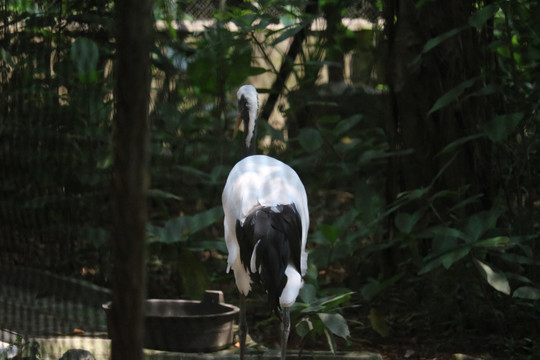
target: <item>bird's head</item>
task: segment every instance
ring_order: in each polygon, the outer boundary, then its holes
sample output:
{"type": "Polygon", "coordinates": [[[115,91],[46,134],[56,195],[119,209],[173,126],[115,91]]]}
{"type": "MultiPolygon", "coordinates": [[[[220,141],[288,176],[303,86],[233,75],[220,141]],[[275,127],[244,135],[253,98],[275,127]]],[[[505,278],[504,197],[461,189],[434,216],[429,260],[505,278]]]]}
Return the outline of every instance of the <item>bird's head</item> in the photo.
{"type": "Polygon", "coordinates": [[[233,136],[234,139],[242,122],[244,125],[244,140],[246,148],[246,155],[251,155],[255,153],[256,147],[256,122],[258,110],[258,94],[254,86],[250,85],[244,85],[237,91],[238,108],[239,112],[236,125],[233,136]]]}

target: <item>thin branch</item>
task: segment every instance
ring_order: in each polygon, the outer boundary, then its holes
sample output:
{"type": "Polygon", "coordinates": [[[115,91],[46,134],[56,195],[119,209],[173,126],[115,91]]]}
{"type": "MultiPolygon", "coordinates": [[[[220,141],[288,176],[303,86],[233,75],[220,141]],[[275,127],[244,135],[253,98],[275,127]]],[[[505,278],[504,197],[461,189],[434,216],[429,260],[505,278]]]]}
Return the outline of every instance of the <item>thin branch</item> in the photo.
{"type": "MultiPolygon", "coordinates": [[[[293,40],[285,57],[283,60],[281,67],[273,84],[267,101],[264,106],[261,112],[260,118],[265,119],[268,121],[279,98],[286,86],[286,81],[290,75],[293,69],[294,62],[302,47],[302,45],[308,36],[311,23],[311,21],[305,23],[303,29],[294,35],[293,40]]],[[[315,15],[318,10],[318,1],[310,1],[306,6],[304,13],[309,16],[311,15],[315,15]]]]}

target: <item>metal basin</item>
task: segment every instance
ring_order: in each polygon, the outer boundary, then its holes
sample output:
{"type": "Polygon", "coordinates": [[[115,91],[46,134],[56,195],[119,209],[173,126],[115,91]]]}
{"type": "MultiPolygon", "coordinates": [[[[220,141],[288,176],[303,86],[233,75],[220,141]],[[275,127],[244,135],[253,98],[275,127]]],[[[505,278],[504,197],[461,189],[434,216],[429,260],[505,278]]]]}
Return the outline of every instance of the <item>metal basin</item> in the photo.
{"type": "MultiPolygon", "coordinates": [[[[233,341],[233,326],[239,312],[239,307],[224,303],[222,291],[206,291],[203,301],[174,300],[162,299],[146,299],[145,330],[144,347],[151,349],[180,352],[208,352],[220,350],[231,346],[233,341]]],[[[112,304],[102,305],[107,315],[107,323],[110,336],[112,323],[109,315],[112,304]]]]}

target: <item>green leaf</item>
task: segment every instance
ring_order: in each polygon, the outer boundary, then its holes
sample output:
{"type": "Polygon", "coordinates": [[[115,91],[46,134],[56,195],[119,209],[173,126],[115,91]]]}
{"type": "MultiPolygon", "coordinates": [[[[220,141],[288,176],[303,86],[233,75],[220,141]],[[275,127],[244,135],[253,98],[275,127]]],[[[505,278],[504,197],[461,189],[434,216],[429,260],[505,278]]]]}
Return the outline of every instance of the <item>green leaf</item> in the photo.
{"type": "Polygon", "coordinates": [[[388,336],[390,334],[391,330],[386,321],[384,314],[376,308],[371,308],[368,316],[372,329],[380,335],[384,337],[388,336]]]}
{"type": "Polygon", "coordinates": [[[350,337],[350,333],[349,328],[346,321],[341,314],[318,313],[320,314],[317,314],[323,323],[326,328],[333,334],[342,338],[346,339],[350,337]]]}
{"type": "Polygon", "coordinates": [[[456,140],[445,146],[437,155],[440,155],[455,151],[455,149],[467,142],[486,136],[480,132],[479,134],[475,134],[463,137],[456,140]]]}
{"type": "Polygon", "coordinates": [[[495,228],[497,220],[500,216],[500,212],[495,210],[490,211],[483,211],[472,215],[467,218],[465,222],[462,231],[467,235],[466,240],[469,242],[474,242],[480,239],[483,234],[489,230],[495,228]]]}
{"type": "Polygon", "coordinates": [[[469,246],[460,246],[444,253],[438,256],[432,260],[427,263],[424,267],[422,267],[418,273],[418,275],[424,274],[432,270],[441,265],[445,267],[447,270],[456,262],[464,257],[470,253],[471,247],[469,246]]]}
{"type": "Polygon", "coordinates": [[[219,220],[223,217],[223,210],[221,206],[217,206],[210,209],[193,215],[186,218],[186,223],[187,229],[192,233],[200,230],[214,223],[219,220]]]}
{"type": "Polygon", "coordinates": [[[336,354],[337,349],[337,345],[335,341],[335,339],[332,333],[325,327],[324,328],[324,333],[326,337],[328,346],[333,354],[336,354]]]}
{"type": "MultiPolygon", "coordinates": [[[[504,253],[496,253],[496,255],[513,266],[516,264],[523,264],[537,266],[535,265],[540,265],[540,261],[536,260],[532,257],[528,256],[520,255],[513,253],[506,252],[504,253]]],[[[529,282],[530,282],[530,280],[526,280],[520,279],[520,281],[529,282]]],[[[512,244],[515,241],[511,240],[512,244]]]]}
{"type": "Polygon", "coordinates": [[[157,189],[152,189],[148,190],[148,195],[149,197],[158,198],[170,199],[179,200],[179,201],[183,199],[182,198],[169,192],[157,189]]]}
{"type": "Polygon", "coordinates": [[[448,31],[442,34],[428,40],[424,46],[422,52],[422,53],[426,53],[428,52],[446,40],[454,36],[464,30],[467,27],[458,27],[460,28],[455,28],[448,31]]]}
{"type": "Polygon", "coordinates": [[[361,292],[362,296],[366,301],[370,301],[386,289],[393,285],[401,279],[405,274],[403,271],[383,281],[380,281],[375,279],[371,279],[367,284],[362,287],[361,292]]]}
{"type": "Polygon", "coordinates": [[[211,225],[223,217],[223,211],[221,206],[217,206],[211,209],[189,216],[189,215],[177,217],[170,220],[165,223],[164,227],[159,227],[151,225],[147,226],[148,235],[150,240],[154,242],[172,243],[184,241],[192,234],[211,225]]]}
{"type": "Polygon", "coordinates": [[[428,52],[446,40],[456,35],[468,27],[464,26],[461,27],[452,29],[442,34],[428,40],[425,44],[420,54],[414,59],[410,62],[409,66],[414,66],[419,64],[421,60],[423,54],[428,52]]]}
{"type": "Polygon", "coordinates": [[[458,85],[441,96],[435,103],[429,111],[428,114],[429,115],[438,110],[444,107],[457,100],[459,96],[461,96],[465,90],[473,85],[479,77],[476,77],[465,81],[458,85]]]}
{"type": "Polygon", "coordinates": [[[316,289],[314,285],[307,283],[301,288],[299,295],[302,302],[303,302],[307,304],[311,304],[315,298],[316,296],[316,289]]]}
{"type": "Polygon", "coordinates": [[[324,236],[331,244],[335,244],[335,243],[339,237],[340,233],[340,231],[338,227],[331,225],[323,224],[319,224],[318,227],[321,232],[324,236]]]}
{"type": "Polygon", "coordinates": [[[278,37],[273,41],[272,40],[271,46],[274,46],[287,39],[294,36],[300,31],[304,28],[304,24],[300,22],[300,24],[291,25],[291,26],[284,28],[284,29],[278,37]]]}
{"type": "Polygon", "coordinates": [[[476,247],[505,247],[511,245],[511,241],[509,237],[505,236],[496,236],[498,237],[494,237],[478,241],[474,243],[475,248],[476,247]]]}
{"type": "Polygon", "coordinates": [[[182,288],[189,299],[198,299],[202,298],[204,291],[208,289],[210,285],[210,280],[207,269],[205,265],[194,252],[189,251],[186,249],[181,249],[179,252],[179,257],[176,263],[177,269],[177,274],[182,280],[182,288]]]}
{"type": "Polygon", "coordinates": [[[523,118],[523,113],[519,112],[510,114],[496,116],[493,120],[485,124],[482,128],[484,132],[492,141],[496,142],[500,142],[506,140],[509,135],[513,132],[523,118]]]}
{"type": "Polygon", "coordinates": [[[524,286],[519,288],[514,291],[512,297],[533,300],[539,300],[540,298],[540,289],[528,286],[524,286]]]}
{"type": "Polygon", "coordinates": [[[475,13],[470,16],[468,20],[468,24],[473,27],[480,28],[490,19],[496,14],[499,9],[498,5],[492,4],[491,5],[485,6],[481,8],[475,13]]]}
{"type": "Polygon", "coordinates": [[[444,254],[441,257],[441,262],[444,267],[448,270],[453,264],[464,257],[470,253],[471,248],[467,246],[459,248],[444,254]]]}
{"type": "Polygon", "coordinates": [[[342,303],[349,300],[353,292],[347,291],[346,292],[338,295],[334,295],[328,296],[314,300],[312,302],[309,307],[307,307],[301,310],[302,313],[310,313],[327,312],[332,310],[338,307],[342,303]]]}
{"type": "Polygon", "coordinates": [[[333,225],[339,229],[346,229],[352,225],[357,218],[359,214],[359,211],[353,208],[341,214],[335,221],[333,225]]]}
{"type": "Polygon", "coordinates": [[[109,238],[109,234],[107,230],[102,228],[88,227],[90,226],[81,228],[81,234],[86,243],[90,244],[96,248],[100,248],[102,246],[106,244],[109,238]]]}
{"type": "Polygon", "coordinates": [[[298,136],[298,140],[303,149],[308,152],[313,152],[319,149],[323,144],[323,139],[320,133],[317,129],[313,128],[305,128],[300,130],[300,134],[298,136]]]}
{"type": "Polygon", "coordinates": [[[495,289],[505,294],[510,295],[510,286],[507,277],[503,274],[495,271],[487,264],[477,259],[474,259],[474,263],[478,266],[477,267],[481,274],[488,283],[490,285],[495,289]]]}
{"type": "Polygon", "coordinates": [[[9,52],[7,51],[2,47],[0,47],[0,55],[3,62],[7,64],[11,67],[15,67],[15,63],[13,61],[11,56],[9,52]]]}
{"type": "Polygon", "coordinates": [[[402,192],[397,195],[397,199],[402,199],[413,200],[422,198],[423,196],[429,192],[430,188],[426,187],[427,188],[423,188],[415,189],[410,191],[406,191],[402,192]]]}
{"type": "Polygon", "coordinates": [[[93,41],[87,38],[81,37],[74,41],[71,45],[71,59],[73,63],[74,63],[78,73],[82,75],[86,75],[93,74],[96,70],[99,56],[99,52],[97,44],[93,41]]]}
{"type": "Polygon", "coordinates": [[[357,114],[345,119],[340,120],[337,124],[334,130],[334,133],[338,136],[342,136],[349,132],[351,128],[355,126],[361,121],[363,117],[361,114],[357,114]]]}
{"type": "Polygon", "coordinates": [[[302,338],[304,338],[309,332],[313,330],[313,325],[311,321],[308,317],[303,317],[296,325],[296,333],[302,338]]]}
{"type": "Polygon", "coordinates": [[[425,211],[421,210],[415,212],[411,214],[407,213],[398,213],[395,219],[395,223],[398,230],[404,233],[409,234],[411,233],[413,229],[417,222],[421,219],[424,212],[425,211]]]}
{"type": "Polygon", "coordinates": [[[416,236],[419,238],[431,238],[439,236],[444,236],[453,238],[462,239],[462,240],[466,239],[466,235],[464,233],[457,229],[442,225],[437,225],[426,229],[416,236]]]}

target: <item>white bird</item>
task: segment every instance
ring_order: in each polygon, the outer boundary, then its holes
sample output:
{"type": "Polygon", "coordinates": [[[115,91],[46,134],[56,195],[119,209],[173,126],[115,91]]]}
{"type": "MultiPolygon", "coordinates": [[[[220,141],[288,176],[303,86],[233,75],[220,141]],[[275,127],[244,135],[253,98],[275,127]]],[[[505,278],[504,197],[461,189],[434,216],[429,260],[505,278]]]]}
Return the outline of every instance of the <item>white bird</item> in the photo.
{"type": "Polygon", "coordinates": [[[285,359],[290,326],[290,307],[294,304],[302,286],[307,267],[306,241],[309,225],[309,217],[306,190],[298,175],[291,167],[276,159],[263,155],[253,155],[256,147],[256,123],[258,108],[258,93],[252,85],[243,85],[237,93],[239,113],[236,131],[243,120],[244,126],[244,138],[247,156],[233,167],[228,177],[222,196],[224,215],[224,234],[228,252],[228,262],[227,273],[232,268],[240,295],[240,360],[244,359],[247,325],[245,311],[245,298],[251,290],[252,281],[260,281],[268,296],[269,304],[273,310],[282,310],[281,360],[285,359]]]}

